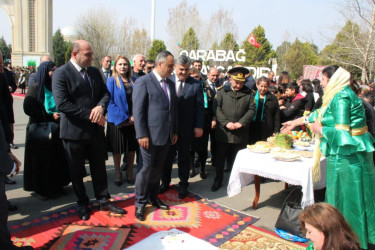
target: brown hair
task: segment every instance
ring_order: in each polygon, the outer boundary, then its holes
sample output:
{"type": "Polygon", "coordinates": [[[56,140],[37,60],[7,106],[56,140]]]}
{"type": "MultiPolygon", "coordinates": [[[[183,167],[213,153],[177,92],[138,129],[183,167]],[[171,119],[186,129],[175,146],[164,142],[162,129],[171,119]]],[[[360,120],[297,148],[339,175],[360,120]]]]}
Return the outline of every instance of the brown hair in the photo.
{"type": "Polygon", "coordinates": [[[290,76],[288,72],[287,71],[283,71],[283,73],[282,71],[278,79],[278,85],[282,84],[283,83],[290,83],[292,81],[290,76]]]}
{"type": "MultiPolygon", "coordinates": [[[[120,59],[124,59],[128,65],[128,70],[125,75],[129,80],[133,84],[132,76],[131,67],[130,63],[127,57],[121,55],[117,57],[114,63],[113,71],[112,75],[114,78],[116,82],[117,87],[121,89],[121,85],[119,79],[119,75],[116,69],[116,66],[118,62],[120,59]]],[[[124,83],[125,85],[127,84],[125,83],[124,83]]],[[[128,84],[130,84],[129,82],[128,84]]]]}
{"type": "Polygon", "coordinates": [[[342,249],[349,250],[355,250],[360,249],[358,238],[353,231],[339,211],[334,207],[326,203],[316,203],[312,205],[307,207],[299,216],[301,223],[302,229],[305,230],[305,224],[307,223],[311,225],[320,231],[324,234],[325,238],[322,250],[342,249]]]}

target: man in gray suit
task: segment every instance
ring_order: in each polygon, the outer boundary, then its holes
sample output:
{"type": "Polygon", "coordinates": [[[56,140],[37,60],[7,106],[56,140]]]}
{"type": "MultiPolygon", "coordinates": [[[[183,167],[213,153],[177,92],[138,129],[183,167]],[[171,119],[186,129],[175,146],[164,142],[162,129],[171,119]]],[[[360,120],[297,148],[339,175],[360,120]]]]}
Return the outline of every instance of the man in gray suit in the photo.
{"type": "Polygon", "coordinates": [[[154,206],[161,209],[170,209],[158,197],[160,179],[163,167],[168,151],[169,145],[177,143],[177,119],[176,92],[174,84],[169,78],[173,72],[174,66],[174,57],[169,51],[162,51],[157,56],[155,62],[156,66],[154,70],[150,73],[137,79],[134,85],[133,96],[133,112],[136,136],[139,142],[143,163],[142,169],[137,173],[135,185],[135,196],[136,200],[135,204],[136,208],[135,213],[136,218],[142,221],[145,219],[144,213],[146,204],[150,202],[154,206]]]}
{"type": "Polygon", "coordinates": [[[101,69],[99,69],[103,78],[104,83],[106,83],[108,78],[112,76],[111,63],[111,57],[109,56],[104,56],[101,61],[101,69]]]}

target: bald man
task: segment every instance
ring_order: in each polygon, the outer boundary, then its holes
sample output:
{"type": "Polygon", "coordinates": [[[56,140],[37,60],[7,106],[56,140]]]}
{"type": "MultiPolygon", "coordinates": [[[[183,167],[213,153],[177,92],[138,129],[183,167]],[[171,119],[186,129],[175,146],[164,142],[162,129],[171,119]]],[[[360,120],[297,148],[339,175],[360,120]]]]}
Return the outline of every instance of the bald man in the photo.
{"type": "Polygon", "coordinates": [[[78,215],[82,220],[88,220],[90,216],[89,207],[88,209],[89,199],[87,196],[82,174],[86,155],[89,161],[90,169],[95,196],[99,204],[100,211],[110,211],[117,214],[126,214],[125,210],[117,207],[109,202],[110,196],[108,192],[107,176],[105,162],[106,156],[104,126],[106,121],[105,116],[105,112],[110,100],[110,95],[104,82],[100,72],[97,68],[91,66],[93,52],[91,44],[84,40],[78,40],[72,43],[72,52],[70,61],[66,64],[58,68],[54,73],[52,79],[52,89],[57,109],[61,112],[60,131],[60,137],[63,141],[65,152],[69,167],[73,187],[78,200],[77,202],[79,206],[78,215]]]}

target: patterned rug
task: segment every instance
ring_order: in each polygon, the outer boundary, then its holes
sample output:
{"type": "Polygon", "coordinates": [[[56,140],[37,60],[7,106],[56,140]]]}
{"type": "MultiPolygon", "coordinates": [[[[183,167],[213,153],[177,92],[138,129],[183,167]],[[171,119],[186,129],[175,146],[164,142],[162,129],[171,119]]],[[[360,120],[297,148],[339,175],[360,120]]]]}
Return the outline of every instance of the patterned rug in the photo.
{"type": "Polygon", "coordinates": [[[219,249],[238,249],[236,250],[244,249],[248,249],[277,250],[293,250],[306,249],[307,245],[287,241],[281,238],[275,234],[260,228],[253,226],[249,226],[233,238],[221,245],[219,249]]]}
{"type": "Polygon", "coordinates": [[[32,246],[37,249],[73,249],[121,249],[132,245],[156,232],[176,228],[198,238],[209,242],[215,246],[219,246],[233,237],[258,219],[218,205],[199,196],[191,193],[184,200],[178,199],[178,189],[174,186],[165,193],[158,196],[161,200],[170,206],[171,210],[161,210],[149,205],[146,208],[146,220],[142,222],[135,218],[134,194],[122,194],[113,198],[116,205],[127,210],[127,215],[117,215],[99,210],[98,204],[91,203],[91,218],[87,221],[80,220],[77,214],[77,205],[67,209],[57,211],[30,221],[20,221],[11,225],[10,230],[15,246],[32,246]]]}

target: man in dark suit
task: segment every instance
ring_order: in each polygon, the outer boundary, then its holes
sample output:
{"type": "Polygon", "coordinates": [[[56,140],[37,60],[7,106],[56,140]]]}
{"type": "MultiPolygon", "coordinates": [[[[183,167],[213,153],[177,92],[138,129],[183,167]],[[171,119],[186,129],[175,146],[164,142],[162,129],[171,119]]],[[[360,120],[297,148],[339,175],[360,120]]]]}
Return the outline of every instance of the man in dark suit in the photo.
{"type": "Polygon", "coordinates": [[[177,115],[176,92],[174,84],[168,77],[172,75],[174,64],[174,57],[169,51],[162,51],[157,56],[155,60],[156,67],[152,72],[137,79],[134,85],[133,96],[133,112],[136,134],[140,147],[141,154],[143,159],[143,166],[136,175],[135,190],[135,204],[136,208],[135,217],[142,221],[145,219],[145,207],[148,202],[160,209],[170,209],[156,196],[159,192],[159,187],[161,174],[168,151],[169,145],[177,143],[177,115]]]}
{"type": "Polygon", "coordinates": [[[109,56],[104,56],[101,61],[101,68],[100,70],[104,83],[106,83],[108,78],[112,76],[111,63],[111,57],[109,56]]]}
{"type": "MultiPolygon", "coordinates": [[[[8,132],[4,132],[3,128],[3,124],[7,123],[0,120],[0,174],[0,249],[34,249],[30,246],[24,247],[18,247],[14,246],[7,226],[8,216],[8,209],[7,198],[5,192],[5,177],[10,174],[18,173],[20,168],[21,163],[10,151],[9,145],[5,139],[11,135],[7,134],[11,131],[7,130],[8,132]]],[[[0,110],[2,107],[0,103],[0,110]]]]}
{"type": "Polygon", "coordinates": [[[176,83],[176,91],[178,102],[178,135],[179,139],[176,145],[169,148],[167,159],[165,163],[162,175],[162,183],[160,188],[160,192],[165,192],[168,188],[171,181],[171,176],[173,161],[178,150],[178,175],[180,180],[179,185],[179,198],[184,199],[187,195],[187,193],[189,174],[191,164],[190,149],[193,137],[200,137],[203,135],[204,117],[203,89],[200,82],[189,76],[189,74],[191,63],[190,58],[185,55],[180,55],[175,62],[175,75],[170,78],[176,83]]]}
{"type": "Polygon", "coordinates": [[[104,129],[103,130],[106,120],[104,114],[110,99],[110,95],[98,69],[91,66],[93,52],[91,44],[83,40],[78,40],[72,43],[72,52],[70,61],[56,70],[53,75],[52,82],[53,95],[58,109],[61,113],[60,130],[60,136],[63,140],[66,155],[69,166],[71,178],[74,190],[78,200],[79,209],[78,214],[81,219],[88,220],[90,216],[88,207],[89,199],[87,197],[82,175],[86,156],[88,157],[94,190],[95,196],[100,205],[100,210],[121,214],[126,214],[125,210],[116,207],[109,202],[109,197],[105,161],[106,155],[104,129]]]}

